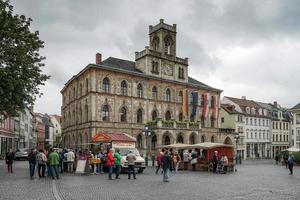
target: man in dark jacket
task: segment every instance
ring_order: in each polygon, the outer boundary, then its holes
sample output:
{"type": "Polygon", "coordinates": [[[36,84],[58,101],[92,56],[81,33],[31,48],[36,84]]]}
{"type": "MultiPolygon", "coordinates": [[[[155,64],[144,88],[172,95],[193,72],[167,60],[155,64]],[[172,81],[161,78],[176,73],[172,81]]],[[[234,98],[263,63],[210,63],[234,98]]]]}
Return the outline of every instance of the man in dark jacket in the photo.
{"type": "Polygon", "coordinates": [[[13,165],[14,158],[14,154],[11,148],[9,151],[9,152],[6,153],[6,161],[8,172],[9,173],[13,173],[12,165],[13,165]]]}
{"type": "Polygon", "coordinates": [[[29,165],[30,173],[30,178],[33,179],[34,177],[35,168],[37,160],[36,158],[37,154],[36,153],[36,149],[34,148],[32,148],[30,154],[28,156],[29,165]]]}
{"type": "Polygon", "coordinates": [[[219,161],[218,158],[218,151],[215,151],[212,159],[213,167],[213,172],[216,173],[217,172],[217,168],[218,162],[219,161]]]}
{"type": "Polygon", "coordinates": [[[171,158],[170,154],[168,150],[166,150],[163,157],[162,156],[161,162],[163,170],[163,182],[169,182],[168,180],[169,176],[169,172],[171,167],[171,158]]]}

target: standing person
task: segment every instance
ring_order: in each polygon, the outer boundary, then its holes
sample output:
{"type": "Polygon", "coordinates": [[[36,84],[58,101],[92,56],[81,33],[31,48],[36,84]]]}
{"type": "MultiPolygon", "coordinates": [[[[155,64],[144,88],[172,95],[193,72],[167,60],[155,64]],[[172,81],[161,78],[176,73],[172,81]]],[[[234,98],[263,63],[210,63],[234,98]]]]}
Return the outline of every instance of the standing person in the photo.
{"type": "Polygon", "coordinates": [[[177,151],[175,151],[173,158],[173,162],[175,167],[175,171],[177,174],[179,166],[179,165],[181,161],[181,158],[177,151]]]}
{"type": "Polygon", "coordinates": [[[32,148],[30,154],[28,156],[29,165],[30,173],[30,177],[32,181],[34,178],[35,168],[37,160],[36,158],[37,154],[36,153],[36,149],[34,148],[32,148]]]}
{"type": "Polygon", "coordinates": [[[128,179],[131,179],[131,173],[133,173],[133,178],[136,179],[135,166],[135,162],[136,158],[135,155],[132,150],[130,150],[128,155],[127,155],[126,159],[128,162],[128,179]]]}
{"type": "Polygon", "coordinates": [[[163,174],[163,182],[169,182],[169,173],[171,165],[171,157],[168,150],[166,150],[163,157],[162,156],[161,164],[162,162],[163,174]]]}
{"type": "Polygon", "coordinates": [[[47,158],[42,149],[40,149],[38,154],[37,155],[38,168],[38,172],[39,178],[41,178],[45,177],[45,172],[47,160],[47,158]]]}
{"type": "Polygon", "coordinates": [[[157,155],[156,162],[157,160],[157,165],[156,174],[158,174],[159,170],[162,166],[161,161],[163,156],[163,152],[161,152],[157,155]]]}
{"type": "Polygon", "coordinates": [[[184,166],[184,170],[187,170],[188,169],[189,159],[189,155],[188,150],[184,150],[183,157],[184,166]]]}
{"type": "Polygon", "coordinates": [[[113,180],[112,179],[113,168],[115,160],[113,156],[113,149],[110,149],[108,154],[107,155],[107,164],[109,172],[108,177],[109,180],[113,180]]]}
{"type": "Polygon", "coordinates": [[[192,160],[191,159],[192,169],[193,171],[197,171],[196,170],[197,159],[198,157],[197,153],[193,148],[191,156],[192,160]]]}
{"type": "Polygon", "coordinates": [[[59,156],[57,152],[52,149],[54,148],[51,148],[50,151],[49,158],[49,162],[52,174],[52,179],[55,179],[55,176],[58,180],[59,178],[58,168],[59,164],[59,156]]]}
{"type": "Polygon", "coordinates": [[[14,154],[11,148],[9,151],[9,152],[6,153],[6,161],[8,173],[13,173],[13,166],[12,168],[14,159],[14,154]]]}
{"type": "Polygon", "coordinates": [[[122,155],[120,154],[120,150],[118,149],[117,148],[115,154],[114,152],[115,164],[115,169],[116,177],[114,178],[119,179],[120,179],[119,176],[121,169],[121,163],[122,155]]]}
{"type": "Polygon", "coordinates": [[[275,157],[276,165],[278,165],[279,157],[277,153],[275,157]]]}
{"type": "Polygon", "coordinates": [[[103,168],[105,161],[105,156],[106,158],[105,154],[101,151],[97,154],[97,156],[100,160],[100,162],[98,166],[99,166],[98,171],[98,173],[103,174],[104,172],[103,173],[103,168]]]}
{"type": "Polygon", "coordinates": [[[73,173],[74,164],[75,156],[75,155],[72,149],[69,149],[67,154],[66,155],[67,159],[67,163],[68,167],[67,170],[68,168],[67,172],[72,173],[73,173]]]}
{"type": "Polygon", "coordinates": [[[294,156],[293,156],[291,152],[290,154],[287,161],[288,163],[288,167],[290,171],[290,174],[293,174],[293,167],[295,160],[294,156]]]}
{"type": "Polygon", "coordinates": [[[214,154],[212,159],[213,167],[213,172],[216,173],[217,172],[218,158],[218,151],[214,151],[214,154]]]}
{"type": "Polygon", "coordinates": [[[68,168],[67,153],[68,153],[67,149],[64,149],[62,156],[63,161],[62,159],[63,165],[63,172],[68,172],[68,168]]]}

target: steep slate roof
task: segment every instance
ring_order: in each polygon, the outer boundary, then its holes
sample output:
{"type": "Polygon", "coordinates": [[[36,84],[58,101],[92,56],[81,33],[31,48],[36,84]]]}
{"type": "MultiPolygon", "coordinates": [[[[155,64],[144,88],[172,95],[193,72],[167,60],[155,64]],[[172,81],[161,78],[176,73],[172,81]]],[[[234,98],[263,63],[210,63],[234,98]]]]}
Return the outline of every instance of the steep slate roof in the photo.
{"type": "Polygon", "coordinates": [[[299,103],[292,108],[290,109],[292,110],[296,109],[300,109],[300,103],[299,103]]]}
{"type": "Polygon", "coordinates": [[[232,114],[238,114],[239,112],[235,109],[234,105],[226,104],[221,104],[221,108],[223,108],[227,113],[232,114]]]}
{"type": "MultiPolygon", "coordinates": [[[[107,68],[119,70],[125,72],[131,72],[139,74],[143,74],[143,72],[135,67],[135,62],[127,60],[120,59],[118,58],[110,57],[103,61],[102,61],[100,65],[96,65],[96,66],[101,67],[107,67],[107,68]]],[[[191,86],[192,85],[204,88],[204,89],[208,89],[221,91],[221,90],[214,88],[203,83],[191,77],[188,77],[188,82],[191,86]]]]}

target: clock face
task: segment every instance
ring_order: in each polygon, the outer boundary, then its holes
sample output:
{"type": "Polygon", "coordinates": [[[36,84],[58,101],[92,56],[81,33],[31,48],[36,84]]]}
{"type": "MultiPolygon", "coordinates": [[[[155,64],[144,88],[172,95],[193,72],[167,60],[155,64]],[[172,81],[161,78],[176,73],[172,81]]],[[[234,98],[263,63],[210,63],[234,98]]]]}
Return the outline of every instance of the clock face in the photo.
{"type": "Polygon", "coordinates": [[[173,76],[173,67],[169,65],[166,65],[164,68],[164,74],[169,76],[173,76]]]}

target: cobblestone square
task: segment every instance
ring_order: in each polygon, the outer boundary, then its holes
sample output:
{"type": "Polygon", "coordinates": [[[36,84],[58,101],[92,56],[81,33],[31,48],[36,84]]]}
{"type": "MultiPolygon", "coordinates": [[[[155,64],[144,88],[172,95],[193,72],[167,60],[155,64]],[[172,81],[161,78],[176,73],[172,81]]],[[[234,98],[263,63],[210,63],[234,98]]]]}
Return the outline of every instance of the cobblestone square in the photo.
{"type": "Polygon", "coordinates": [[[100,175],[88,175],[84,176],[80,175],[62,174],[60,180],[42,179],[37,178],[37,174],[34,180],[29,179],[26,160],[25,162],[15,162],[14,168],[14,174],[7,174],[5,166],[2,161],[0,165],[1,170],[0,175],[0,199],[10,200],[57,199],[71,200],[92,199],[106,199],[131,200],[168,199],[172,200],[181,199],[210,199],[227,200],[231,199],[238,200],[258,199],[269,200],[300,200],[300,167],[294,167],[294,175],[290,175],[287,169],[283,166],[279,165],[275,165],[270,161],[247,161],[242,165],[238,167],[238,172],[223,175],[204,172],[180,172],[176,174],[172,174],[169,183],[163,183],[161,175],[155,175],[153,168],[148,168],[144,173],[137,176],[137,180],[128,180],[126,174],[122,174],[120,180],[108,180],[106,174],[100,175]]]}

